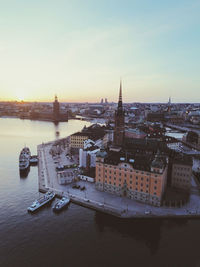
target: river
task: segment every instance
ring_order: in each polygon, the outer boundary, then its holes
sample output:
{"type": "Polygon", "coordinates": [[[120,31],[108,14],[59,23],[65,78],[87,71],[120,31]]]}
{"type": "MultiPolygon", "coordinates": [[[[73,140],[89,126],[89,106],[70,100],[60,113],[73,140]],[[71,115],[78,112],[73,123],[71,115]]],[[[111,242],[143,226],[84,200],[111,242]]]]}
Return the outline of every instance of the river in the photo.
{"type": "Polygon", "coordinates": [[[89,126],[89,122],[73,120],[55,126],[53,123],[6,118],[0,118],[0,266],[18,266],[22,267],[43,266],[49,267],[70,266],[98,267],[145,266],[200,266],[199,246],[200,240],[200,220],[122,220],[87,209],[71,203],[68,209],[58,214],[54,214],[50,206],[44,208],[35,214],[27,214],[27,207],[39,196],[38,189],[38,182],[37,167],[32,167],[27,178],[19,178],[18,161],[19,152],[25,144],[30,147],[32,154],[36,153],[37,144],[56,139],[56,132],[60,131],[60,137],[64,137],[82,129],[84,125],[89,126]]]}

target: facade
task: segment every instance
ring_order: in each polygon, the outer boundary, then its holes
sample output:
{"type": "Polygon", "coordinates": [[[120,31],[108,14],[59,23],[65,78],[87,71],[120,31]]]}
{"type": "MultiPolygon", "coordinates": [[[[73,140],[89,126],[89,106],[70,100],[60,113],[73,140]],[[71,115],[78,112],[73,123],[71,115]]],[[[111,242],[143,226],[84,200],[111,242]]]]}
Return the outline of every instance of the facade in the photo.
{"type": "Polygon", "coordinates": [[[121,146],[123,144],[124,138],[124,112],[122,102],[122,86],[120,81],[120,87],[119,98],[118,105],[117,109],[115,113],[115,120],[114,137],[114,145],[117,146],[121,146]]]}
{"type": "Polygon", "coordinates": [[[171,186],[175,188],[184,190],[185,191],[190,191],[191,184],[192,168],[192,164],[193,166],[192,159],[181,156],[180,156],[174,160],[172,165],[171,182],[171,186]]]}
{"type": "Polygon", "coordinates": [[[93,140],[87,139],[89,140],[84,141],[84,149],[79,149],[79,167],[90,168],[95,167],[96,165],[96,153],[100,150],[99,146],[97,146],[93,140]]]}
{"type": "Polygon", "coordinates": [[[70,137],[70,148],[75,149],[73,148],[77,149],[82,148],[83,150],[84,146],[84,141],[88,139],[89,137],[89,135],[85,133],[79,132],[78,133],[72,134],[70,137]]]}
{"type": "Polygon", "coordinates": [[[115,194],[121,196],[125,196],[129,198],[134,199],[141,202],[146,203],[157,206],[161,205],[167,181],[167,163],[160,156],[156,156],[152,162],[149,158],[145,159],[144,156],[137,158],[133,155],[123,155],[119,153],[115,152],[106,152],[101,150],[96,156],[96,174],[95,181],[96,189],[107,192],[115,194]]]}

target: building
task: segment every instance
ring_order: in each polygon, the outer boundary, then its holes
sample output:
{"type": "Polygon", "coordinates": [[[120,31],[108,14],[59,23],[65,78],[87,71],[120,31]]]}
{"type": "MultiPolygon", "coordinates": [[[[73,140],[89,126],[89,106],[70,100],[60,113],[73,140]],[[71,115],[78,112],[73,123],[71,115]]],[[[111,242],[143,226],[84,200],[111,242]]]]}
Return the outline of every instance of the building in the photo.
{"type": "Polygon", "coordinates": [[[185,141],[189,144],[193,145],[193,147],[197,148],[195,149],[200,149],[200,131],[198,130],[191,130],[193,131],[189,131],[186,136],[185,139],[186,139],[185,141]]]}
{"type": "Polygon", "coordinates": [[[124,122],[124,113],[122,101],[122,85],[120,80],[120,87],[119,98],[117,110],[115,112],[115,120],[114,137],[114,145],[117,146],[122,146],[124,139],[124,127],[125,129],[124,122]]]}
{"type": "Polygon", "coordinates": [[[158,154],[152,158],[149,156],[140,156],[136,154],[128,153],[126,151],[122,152],[107,151],[101,150],[96,154],[96,170],[95,181],[96,189],[107,192],[115,194],[121,196],[125,196],[129,198],[134,199],[141,202],[146,203],[157,206],[161,205],[167,182],[167,163],[166,158],[158,154]]]}
{"type": "Polygon", "coordinates": [[[96,144],[95,146],[95,142],[89,139],[84,142],[84,148],[79,149],[79,167],[88,168],[88,169],[96,166],[96,154],[100,149],[96,144]]]}
{"type": "Polygon", "coordinates": [[[90,139],[95,142],[96,145],[101,146],[103,138],[106,133],[107,128],[105,127],[107,126],[101,126],[98,124],[94,124],[88,127],[84,127],[82,131],[80,132],[75,133],[70,136],[70,148],[73,149],[77,150],[81,148],[84,149],[84,142],[88,139],[90,139]]]}
{"type": "Polygon", "coordinates": [[[172,164],[171,181],[171,186],[175,188],[184,190],[185,191],[190,191],[191,184],[192,168],[193,163],[191,158],[185,155],[177,155],[174,159],[172,164]]]}
{"type": "Polygon", "coordinates": [[[134,138],[143,139],[148,135],[142,131],[138,129],[135,129],[129,128],[125,130],[125,138],[134,138]]]}
{"type": "Polygon", "coordinates": [[[55,100],[53,104],[53,118],[55,122],[58,122],[60,119],[60,105],[58,101],[57,95],[55,95],[55,100]]]}
{"type": "Polygon", "coordinates": [[[70,148],[73,149],[78,149],[82,148],[83,150],[84,146],[84,141],[88,139],[89,139],[89,135],[88,133],[78,132],[76,133],[71,135],[70,138],[70,148]]]}

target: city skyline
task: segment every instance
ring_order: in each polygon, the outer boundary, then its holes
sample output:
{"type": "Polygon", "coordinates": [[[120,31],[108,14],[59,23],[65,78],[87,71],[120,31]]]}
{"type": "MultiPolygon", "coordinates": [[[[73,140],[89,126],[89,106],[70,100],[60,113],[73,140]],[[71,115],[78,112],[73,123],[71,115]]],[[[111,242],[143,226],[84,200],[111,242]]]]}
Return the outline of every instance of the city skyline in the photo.
{"type": "Polygon", "coordinates": [[[0,67],[1,71],[0,86],[0,101],[15,100],[52,102],[53,96],[57,93],[60,102],[100,102],[100,98],[107,98],[111,102],[117,102],[120,76],[123,83],[123,102],[161,102],[166,103],[171,95],[173,102],[199,102],[199,72],[200,67],[199,54],[199,20],[198,16],[200,5],[199,1],[182,1],[162,3],[158,1],[103,1],[60,1],[56,3],[52,1],[36,1],[31,3],[21,0],[2,3],[0,12],[1,22],[0,31],[1,35],[0,42],[0,67]]]}

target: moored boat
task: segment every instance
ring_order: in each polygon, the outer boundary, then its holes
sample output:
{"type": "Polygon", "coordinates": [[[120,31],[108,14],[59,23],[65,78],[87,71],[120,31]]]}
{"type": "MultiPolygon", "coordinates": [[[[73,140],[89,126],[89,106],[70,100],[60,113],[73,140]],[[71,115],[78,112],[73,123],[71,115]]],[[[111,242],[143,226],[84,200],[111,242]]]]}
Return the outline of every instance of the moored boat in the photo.
{"type": "Polygon", "coordinates": [[[24,147],[21,151],[20,153],[19,160],[19,165],[20,175],[25,175],[27,174],[29,170],[30,160],[31,152],[30,154],[30,149],[28,147],[24,147]]]}
{"type": "Polygon", "coordinates": [[[39,199],[34,201],[30,207],[28,207],[28,211],[31,212],[33,212],[37,210],[54,199],[55,195],[55,193],[53,192],[47,191],[49,192],[45,193],[43,197],[39,198],[39,199]]]}
{"type": "Polygon", "coordinates": [[[63,209],[63,208],[68,206],[70,202],[70,199],[66,197],[63,197],[62,199],[57,202],[56,203],[53,208],[53,211],[57,212],[63,209]]]}

